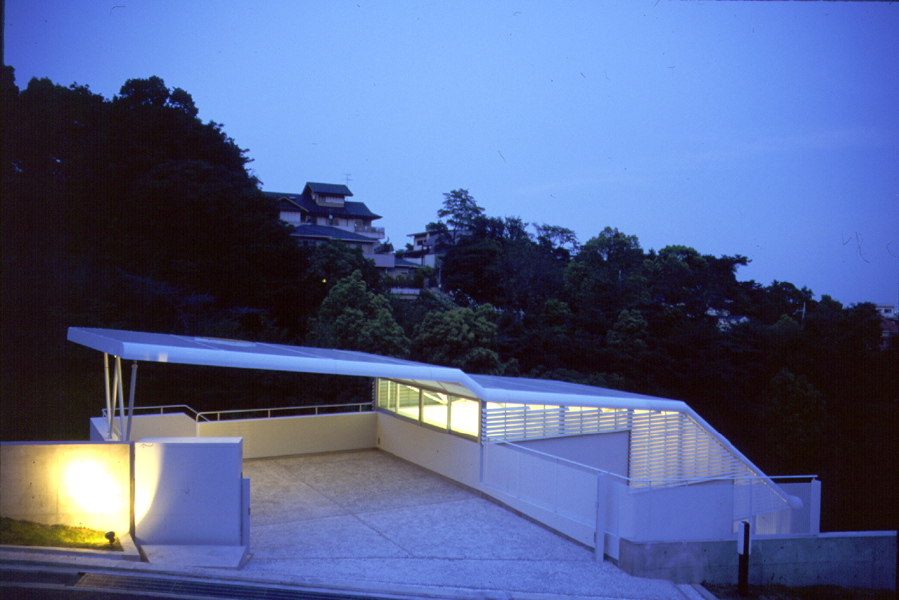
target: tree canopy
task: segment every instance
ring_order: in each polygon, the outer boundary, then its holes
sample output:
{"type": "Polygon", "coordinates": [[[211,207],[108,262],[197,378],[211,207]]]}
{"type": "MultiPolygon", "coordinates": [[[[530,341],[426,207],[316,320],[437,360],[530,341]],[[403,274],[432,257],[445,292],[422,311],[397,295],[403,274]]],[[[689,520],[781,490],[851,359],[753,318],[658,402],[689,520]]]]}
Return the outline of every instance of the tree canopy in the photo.
{"type": "Polygon", "coordinates": [[[323,347],[362,351],[387,356],[406,358],[409,353],[410,342],[394,319],[389,302],[384,296],[368,290],[360,270],[355,271],[332,286],[312,321],[310,342],[323,347]]]}

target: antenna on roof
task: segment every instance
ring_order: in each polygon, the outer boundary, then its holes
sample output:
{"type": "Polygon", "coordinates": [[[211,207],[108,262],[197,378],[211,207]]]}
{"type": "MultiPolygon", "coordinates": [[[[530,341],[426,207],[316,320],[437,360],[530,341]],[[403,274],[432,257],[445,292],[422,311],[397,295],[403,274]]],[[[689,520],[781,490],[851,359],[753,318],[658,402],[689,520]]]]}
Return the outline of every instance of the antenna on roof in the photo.
{"type": "Polygon", "coordinates": [[[351,174],[349,173],[344,174],[347,187],[348,185],[351,180],[351,174]]]}

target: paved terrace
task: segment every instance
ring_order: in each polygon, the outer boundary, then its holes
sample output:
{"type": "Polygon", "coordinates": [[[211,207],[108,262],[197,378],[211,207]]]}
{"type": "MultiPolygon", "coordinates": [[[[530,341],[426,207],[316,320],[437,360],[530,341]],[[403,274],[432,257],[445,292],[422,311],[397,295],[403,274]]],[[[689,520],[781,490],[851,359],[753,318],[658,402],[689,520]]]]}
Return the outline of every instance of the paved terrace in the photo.
{"type": "Polygon", "coordinates": [[[251,477],[251,559],[240,572],[246,577],[372,592],[400,593],[423,597],[538,598],[580,597],[584,598],[697,599],[710,596],[703,590],[666,581],[631,577],[609,562],[597,562],[592,551],[431,472],[377,450],[334,454],[248,460],[244,462],[244,477],[251,477]]]}

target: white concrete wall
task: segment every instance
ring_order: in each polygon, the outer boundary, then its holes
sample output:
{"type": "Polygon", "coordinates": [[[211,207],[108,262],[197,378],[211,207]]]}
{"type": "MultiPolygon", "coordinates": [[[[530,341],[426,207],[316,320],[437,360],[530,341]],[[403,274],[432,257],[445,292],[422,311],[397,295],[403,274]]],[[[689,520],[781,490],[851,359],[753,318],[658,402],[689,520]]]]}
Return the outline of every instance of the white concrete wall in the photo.
{"type": "Polygon", "coordinates": [[[89,438],[91,442],[100,442],[109,441],[107,436],[108,430],[107,423],[105,419],[101,417],[90,418],[90,431],[89,438]]]}
{"type": "Polygon", "coordinates": [[[589,546],[594,546],[596,485],[595,477],[578,468],[555,465],[546,474],[547,467],[532,459],[522,465],[519,460],[520,453],[494,445],[484,446],[485,479],[481,479],[481,446],[477,442],[455,435],[438,431],[386,413],[378,412],[377,447],[383,450],[477,490],[569,537],[589,546]],[[542,472],[538,476],[532,469],[542,472]],[[507,464],[511,459],[515,464],[507,464]],[[525,477],[521,473],[533,475],[525,477]]]}
{"type": "Polygon", "coordinates": [[[488,495],[579,542],[591,547],[595,545],[594,537],[596,520],[597,478],[594,472],[560,461],[528,453],[503,444],[488,444],[484,446],[483,459],[484,471],[478,489],[488,495]]]}
{"type": "Polygon", "coordinates": [[[646,490],[620,485],[616,486],[618,493],[619,527],[618,536],[633,541],[697,540],[726,539],[733,537],[733,484],[728,481],[684,486],[663,487],[646,490]]]}
{"type": "MultiPolygon", "coordinates": [[[[170,413],[172,414],[141,415],[133,417],[130,441],[138,441],[146,437],[195,437],[197,426],[194,419],[182,413],[170,413]]],[[[102,417],[91,418],[91,430],[90,437],[91,441],[107,441],[108,427],[106,419],[102,417]]],[[[119,435],[120,429],[120,421],[118,415],[113,421],[113,431],[115,435],[119,435]]],[[[127,428],[127,419],[124,420],[125,428],[127,428]]]]}
{"type": "Polygon", "coordinates": [[[242,442],[239,438],[147,438],[134,444],[135,498],[134,502],[135,520],[134,538],[138,543],[153,545],[242,545],[244,517],[243,513],[242,442]]]}
{"type": "Polygon", "coordinates": [[[197,428],[199,437],[242,437],[244,442],[244,458],[255,458],[314,453],[343,451],[374,448],[376,444],[376,412],[360,412],[327,415],[220,421],[199,422],[197,428]]]}
{"type": "Polygon", "coordinates": [[[596,473],[586,469],[579,468],[564,461],[555,461],[542,456],[519,451],[502,444],[488,444],[485,448],[483,483],[524,501],[584,524],[593,525],[596,519],[596,473]]]}
{"type": "Polygon", "coordinates": [[[376,444],[380,449],[468,486],[476,488],[480,485],[480,446],[478,442],[423,426],[383,412],[370,413],[377,417],[376,444]]]}
{"type": "Polygon", "coordinates": [[[601,470],[627,476],[629,461],[629,444],[630,434],[627,430],[621,432],[563,437],[518,442],[517,444],[530,449],[560,457],[601,470]]]}
{"type": "Polygon", "coordinates": [[[51,443],[34,442],[30,443],[5,443],[0,446],[0,516],[52,525],[80,526],[103,531],[128,532],[130,528],[131,486],[130,444],[124,443],[87,443],[83,442],[51,443]]]}
{"type": "Polygon", "coordinates": [[[803,503],[803,508],[792,511],[789,533],[794,534],[820,534],[821,481],[815,480],[803,483],[783,483],[779,484],[785,493],[800,498],[803,503]]]}

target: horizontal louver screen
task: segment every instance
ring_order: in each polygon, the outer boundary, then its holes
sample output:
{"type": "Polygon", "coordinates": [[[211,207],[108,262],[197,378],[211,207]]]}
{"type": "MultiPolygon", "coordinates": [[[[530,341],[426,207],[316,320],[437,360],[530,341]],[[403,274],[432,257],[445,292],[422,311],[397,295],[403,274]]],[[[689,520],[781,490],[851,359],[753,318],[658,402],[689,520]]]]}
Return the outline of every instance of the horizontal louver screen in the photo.
{"type": "Polygon", "coordinates": [[[673,411],[552,406],[488,403],[482,415],[482,429],[484,442],[514,442],[545,438],[630,431],[629,478],[631,487],[660,487],[686,484],[725,478],[731,479],[738,485],[735,517],[784,508],[784,499],[751,470],[702,426],[684,413],[673,411]]]}

